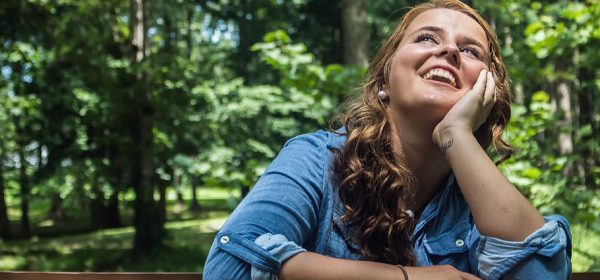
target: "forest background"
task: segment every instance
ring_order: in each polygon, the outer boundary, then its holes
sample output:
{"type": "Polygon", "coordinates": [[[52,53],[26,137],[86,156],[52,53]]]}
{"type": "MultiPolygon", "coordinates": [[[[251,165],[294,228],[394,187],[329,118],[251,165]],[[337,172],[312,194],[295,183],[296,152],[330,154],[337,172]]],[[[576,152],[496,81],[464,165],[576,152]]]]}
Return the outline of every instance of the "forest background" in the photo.
{"type": "MultiPolygon", "coordinates": [[[[356,92],[368,62],[408,8],[421,1],[381,0],[3,0],[0,9],[0,270],[83,271],[201,271],[215,232],[287,140],[294,135],[328,128],[339,104],[356,92]]],[[[513,116],[505,138],[517,149],[513,157],[501,169],[543,214],[560,213],[572,222],[574,271],[600,271],[600,19],[600,0],[573,1],[475,0],[467,2],[480,11],[496,30],[512,80],[513,116]]]]}

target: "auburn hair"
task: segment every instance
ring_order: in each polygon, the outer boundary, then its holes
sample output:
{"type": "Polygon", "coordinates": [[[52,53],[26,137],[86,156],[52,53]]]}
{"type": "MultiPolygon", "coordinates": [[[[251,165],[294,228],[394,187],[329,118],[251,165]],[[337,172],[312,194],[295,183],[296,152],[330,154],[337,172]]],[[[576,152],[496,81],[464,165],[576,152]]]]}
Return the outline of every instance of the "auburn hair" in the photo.
{"type": "Polygon", "coordinates": [[[386,112],[386,104],[378,99],[377,92],[388,83],[392,57],[405,35],[406,30],[416,17],[426,11],[439,8],[455,10],[467,15],[476,21],[484,29],[489,45],[488,66],[496,82],[496,102],[487,120],[474,134],[485,150],[492,144],[501,157],[497,164],[509,158],[512,153],[510,145],[500,138],[510,119],[510,96],[507,72],[501,56],[498,41],[494,32],[487,22],[472,8],[458,0],[435,0],[412,7],[403,17],[393,33],[379,50],[367,71],[361,94],[347,103],[340,115],[340,120],[345,128],[346,142],[340,149],[336,149],[332,165],[333,171],[339,179],[338,192],[345,209],[342,222],[357,229],[351,238],[358,244],[364,259],[394,264],[415,265],[416,259],[412,249],[411,237],[415,222],[407,214],[407,202],[413,200],[417,186],[416,181],[406,164],[395,159],[392,144],[392,122],[386,112]]]}

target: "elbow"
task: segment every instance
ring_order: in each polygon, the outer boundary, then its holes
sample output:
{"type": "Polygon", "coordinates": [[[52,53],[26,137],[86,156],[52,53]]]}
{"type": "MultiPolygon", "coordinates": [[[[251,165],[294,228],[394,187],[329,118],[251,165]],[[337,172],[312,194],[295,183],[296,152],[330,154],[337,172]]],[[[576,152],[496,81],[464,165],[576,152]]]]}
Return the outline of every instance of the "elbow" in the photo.
{"type": "Polygon", "coordinates": [[[565,251],[556,253],[553,257],[547,257],[540,255],[533,255],[527,260],[518,265],[504,275],[503,279],[524,279],[533,275],[535,275],[537,279],[570,279],[571,269],[570,261],[565,251]]]}
{"type": "Polygon", "coordinates": [[[233,256],[210,256],[210,254],[206,262],[202,274],[202,279],[210,280],[215,279],[215,280],[224,279],[250,279],[250,266],[246,263],[233,256]]]}
{"type": "Polygon", "coordinates": [[[524,240],[533,233],[543,227],[545,223],[544,219],[537,211],[533,213],[517,212],[508,210],[504,211],[498,211],[504,215],[498,217],[490,218],[489,216],[481,217],[477,217],[474,212],[475,223],[478,229],[483,235],[509,241],[519,242],[524,240]]]}

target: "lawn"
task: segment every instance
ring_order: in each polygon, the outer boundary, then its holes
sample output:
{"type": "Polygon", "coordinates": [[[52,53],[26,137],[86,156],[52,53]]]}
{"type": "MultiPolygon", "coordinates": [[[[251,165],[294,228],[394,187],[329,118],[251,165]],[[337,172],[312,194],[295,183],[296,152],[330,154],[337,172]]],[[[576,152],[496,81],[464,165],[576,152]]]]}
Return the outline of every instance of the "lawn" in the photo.
{"type": "MultiPolygon", "coordinates": [[[[90,232],[66,234],[0,242],[0,271],[12,270],[35,271],[144,271],[167,272],[201,272],[206,256],[216,232],[225,220],[234,203],[232,198],[239,194],[223,189],[205,188],[200,191],[200,203],[204,210],[200,212],[190,212],[180,205],[171,204],[169,208],[168,237],[164,247],[157,249],[154,253],[143,258],[131,259],[129,255],[134,232],[132,227],[128,227],[90,232]]],[[[574,272],[593,271],[600,271],[600,232],[592,230],[581,225],[572,225],[573,241],[573,268],[574,272]]]]}
{"type": "Polygon", "coordinates": [[[128,258],[134,232],[132,227],[97,231],[90,233],[73,235],[6,242],[2,246],[0,261],[0,270],[61,271],[139,271],[188,272],[201,271],[208,251],[216,231],[227,217],[227,213],[216,213],[205,219],[200,219],[177,222],[169,222],[167,226],[169,237],[164,247],[157,250],[152,254],[140,259],[132,259],[128,258]]]}
{"type": "MultiPolygon", "coordinates": [[[[190,211],[187,206],[175,203],[175,194],[169,195],[167,231],[168,235],[165,245],[146,257],[133,259],[129,257],[134,233],[133,226],[89,232],[85,230],[87,226],[85,213],[67,225],[55,224],[44,218],[45,212],[40,209],[46,207],[42,202],[32,206],[32,227],[35,234],[32,238],[4,241],[0,239],[0,271],[14,270],[29,271],[130,271],[197,272],[202,270],[205,259],[215,234],[235,205],[240,192],[217,188],[200,188],[198,192],[201,211],[190,211]]],[[[125,223],[129,222],[133,213],[126,207],[122,207],[122,218],[125,223]]],[[[18,216],[12,216],[14,227],[18,227],[18,216]]]]}
{"type": "Polygon", "coordinates": [[[571,229],[573,240],[573,255],[572,260],[574,272],[597,271],[600,271],[600,231],[595,231],[589,228],[587,228],[581,225],[573,225],[571,229]]]}

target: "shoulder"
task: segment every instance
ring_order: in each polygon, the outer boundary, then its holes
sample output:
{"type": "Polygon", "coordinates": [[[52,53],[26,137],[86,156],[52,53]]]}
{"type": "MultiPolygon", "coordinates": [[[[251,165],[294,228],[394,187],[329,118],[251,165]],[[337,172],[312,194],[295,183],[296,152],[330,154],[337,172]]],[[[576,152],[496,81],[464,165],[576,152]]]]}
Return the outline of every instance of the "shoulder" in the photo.
{"type": "Polygon", "coordinates": [[[346,137],[344,133],[339,131],[331,131],[319,130],[314,132],[298,135],[288,140],[283,147],[278,156],[278,158],[284,157],[285,158],[293,157],[297,159],[312,160],[327,161],[332,156],[332,150],[340,148],[344,144],[346,137]]]}
{"type": "Polygon", "coordinates": [[[339,148],[342,146],[346,139],[344,132],[339,130],[335,132],[322,130],[319,130],[311,133],[301,134],[290,139],[286,142],[283,148],[284,149],[292,147],[293,148],[311,148],[323,151],[333,149],[339,148]]]}
{"type": "Polygon", "coordinates": [[[299,182],[314,181],[315,184],[324,185],[326,184],[333,155],[333,149],[338,148],[345,142],[345,136],[335,132],[320,130],[315,132],[298,135],[288,140],[278,155],[264,174],[269,174],[273,172],[288,174],[286,176],[298,176],[303,179],[295,178],[299,182]]]}

